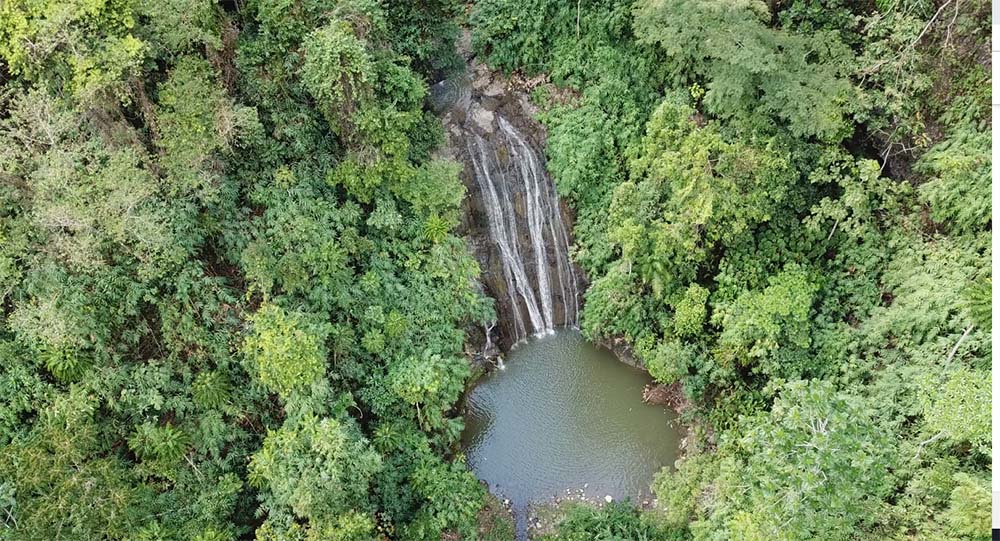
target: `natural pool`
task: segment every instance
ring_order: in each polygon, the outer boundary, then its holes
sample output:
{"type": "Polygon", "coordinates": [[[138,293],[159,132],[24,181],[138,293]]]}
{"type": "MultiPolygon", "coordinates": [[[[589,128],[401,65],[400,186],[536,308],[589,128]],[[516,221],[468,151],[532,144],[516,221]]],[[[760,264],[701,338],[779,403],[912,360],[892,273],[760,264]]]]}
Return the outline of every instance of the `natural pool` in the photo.
{"type": "Polygon", "coordinates": [[[506,355],[505,368],[486,376],[469,395],[464,442],[469,466],[496,496],[512,500],[519,538],[524,538],[528,503],[549,501],[554,497],[566,495],[566,489],[584,489],[587,498],[600,500],[608,496],[618,499],[631,498],[633,502],[648,498],[651,478],[662,466],[671,466],[676,458],[680,437],[672,410],[643,403],[641,397],[644,386],[651,381],[648,374],[619,362],[614,355],[587,342],[577,331],[566,329],[519,345],[506,355]]]}

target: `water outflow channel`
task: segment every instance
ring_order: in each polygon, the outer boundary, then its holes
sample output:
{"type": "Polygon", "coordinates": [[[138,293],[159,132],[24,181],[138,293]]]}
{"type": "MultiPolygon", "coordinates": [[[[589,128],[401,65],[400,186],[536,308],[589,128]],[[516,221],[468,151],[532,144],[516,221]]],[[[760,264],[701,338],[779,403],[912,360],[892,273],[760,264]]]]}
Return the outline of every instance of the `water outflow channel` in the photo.
{"type": "Polygon", "coordinates": [[[619,362],[611,352],[593,346],[572,329],[561,329],[553,335],[530,339],[508,353],[504,369],[492,372],[469,394],[467,401],[466,429],[463,438],[469,466],[497,497],[511,500],[519,539],[526,539],[528,506],[532,503],[544,503],[582,489],[587,499],[603,502],[606,495],[618,500],[629,498],[636,504],[649,497],[649,486],[655,473],[663,467],[672,467],[681,437],[673,423],[675,414],[667,408],[645,404],[641,399],[643,387],[651,380],[646,373],[619,362]]]}

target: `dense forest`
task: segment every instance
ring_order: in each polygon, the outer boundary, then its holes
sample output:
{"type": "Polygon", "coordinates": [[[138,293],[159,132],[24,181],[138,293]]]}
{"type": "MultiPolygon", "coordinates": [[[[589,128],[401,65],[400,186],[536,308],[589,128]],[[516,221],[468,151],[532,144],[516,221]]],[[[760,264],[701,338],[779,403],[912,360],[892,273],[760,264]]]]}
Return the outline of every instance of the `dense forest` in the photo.
{"type": "Polygon", "coordinates": [[[551,536],[567,540],[959,540],[988,538],[990,513],[991,247],[990,3],[982,0],[482,0],[468,4],[454,0],[5,0],[0,12],[0,540],[268,541],[477,539],[489,495],[463,462],[460,400],[472,376],[466,335],[496,318],[493,302],[480,291],[478,266],[457,231],[464,192],[457,165],[435,153],[445,140],[442,124],[426,104],[429,85],[460,69],[454,41],[468,27],[476,54],[496,70],[533,81],[532,96],[547,131],[548,168],[574,215],[572,258],[590,279],[581,323],[585,337],[626,343],[657,381],[682,390],[689,435],[683,459],[651,480],[658,505],[642,512],[626,504],[574,508],[551,536]]]}

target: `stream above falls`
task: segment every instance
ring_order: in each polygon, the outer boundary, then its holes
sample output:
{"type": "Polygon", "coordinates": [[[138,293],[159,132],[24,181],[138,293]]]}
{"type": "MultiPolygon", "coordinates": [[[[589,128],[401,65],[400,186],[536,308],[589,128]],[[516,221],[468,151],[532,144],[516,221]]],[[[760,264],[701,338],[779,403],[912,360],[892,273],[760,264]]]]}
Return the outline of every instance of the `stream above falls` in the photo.
{"type": "Polygon", "coordinates": [[[588,499],[604,501],[605,496],[639,502],[650,497],[649,486],[655,473],[665,466],[672,467],[677,455],[681,436],[675,423],[675,414],[667,408],[642,403],[642,389],[652,379],[645,373],[620,362],[608,351],[590,344],[574,329],[561,329],[550,335],[528,339],[507,354],[504,369],[491,372],[468,394],[466,424],[463,440],[469,466],[498,498],[511,500],[519,539],[525,539],[529,503],[544,503],[582,489],[588,499]]]}

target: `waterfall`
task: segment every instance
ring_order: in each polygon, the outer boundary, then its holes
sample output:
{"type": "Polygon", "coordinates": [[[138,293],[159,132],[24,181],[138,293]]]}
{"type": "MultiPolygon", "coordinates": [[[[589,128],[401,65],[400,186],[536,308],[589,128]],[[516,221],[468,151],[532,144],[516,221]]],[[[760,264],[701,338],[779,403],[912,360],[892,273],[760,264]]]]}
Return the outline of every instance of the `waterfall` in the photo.
{"type": "Polygon", "coordinates": [[[496,114],[497,130],[488,140],[474,131],[465,132],[465,138],[468,155],[473,167],[473,176],[482,198],[482,210],[486,214],[491,252],[499,259],[505,292],[494,292],[506,297],[504,305],[508,311],[515,342],[528,336],[550,333],[558,326],[577,326],[579,317],[578,278],[569,257],[569,237],[564,224],[557,195],[540,156],[510,122],[496,114]]]}

